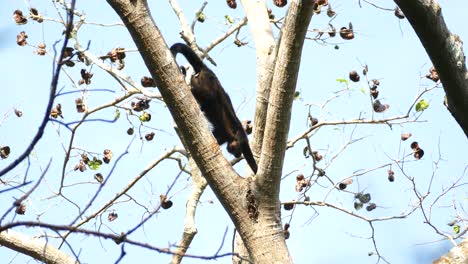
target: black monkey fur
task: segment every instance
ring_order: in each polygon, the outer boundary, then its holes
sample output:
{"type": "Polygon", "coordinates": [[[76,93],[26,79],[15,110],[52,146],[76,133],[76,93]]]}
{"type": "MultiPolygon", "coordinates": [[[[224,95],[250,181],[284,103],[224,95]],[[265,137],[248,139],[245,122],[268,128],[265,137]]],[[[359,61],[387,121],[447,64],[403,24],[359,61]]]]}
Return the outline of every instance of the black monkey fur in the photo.
{"type": "Polygon", "coordinates": [[[247,136],[240,121],[237,117],[234,110],[229,96],[225,91],[215,74],[209,69],[190,47],[182,43],[176,43],[170,47],[174,59],[179,52],[186,58],[193,68],[195,73],[191,78],[191,91],[208,120],[213,125],[213,134],[219,145],[227,142],[227,150],[236,157],[238,158],[243,154],[252,171],[256,174],[258,168],[249,145],[247,136]]]}

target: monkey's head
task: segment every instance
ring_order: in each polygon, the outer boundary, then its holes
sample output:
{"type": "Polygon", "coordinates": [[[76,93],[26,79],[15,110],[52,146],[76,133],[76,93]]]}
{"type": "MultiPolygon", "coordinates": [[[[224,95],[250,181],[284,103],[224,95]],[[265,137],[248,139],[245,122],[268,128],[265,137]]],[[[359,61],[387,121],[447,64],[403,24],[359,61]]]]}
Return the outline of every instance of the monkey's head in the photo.
{"type": "Polygon", "coordinates": [[[228,152],[232,154],[237,158],[240,158],[242,154],[242,151],[240,143],[237,139],[232,140],[234,141],[228,142],[227,147],[228,152]]]}

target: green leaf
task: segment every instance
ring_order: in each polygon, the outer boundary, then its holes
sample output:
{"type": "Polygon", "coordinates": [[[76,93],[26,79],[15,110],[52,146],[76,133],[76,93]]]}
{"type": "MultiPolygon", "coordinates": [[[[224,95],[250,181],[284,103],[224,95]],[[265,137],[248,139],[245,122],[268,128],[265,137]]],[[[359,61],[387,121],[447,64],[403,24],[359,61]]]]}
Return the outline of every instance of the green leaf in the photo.
{"type": "Polygon", "coordinates": [[[423,99],[419,101],[415,106],[415,110],[418,112],[420,112],[426,110],[429,106],[429,102],[427,100],[423,99]]]}
{"type": "Polygon", "coordinates": [[[349,84],[349,81],[345,79],[341,78],[337,78],[336,81],[340,83],[349,84]]]}
{"type": "Polygon", "coordinates": [[[88,165],[87,163],[88,167],[92,170],[96,170],[100,168],[98,167],[102,164],[97,161],[90,161],[92,160],[88,161],[88,165]]]}
{"type": "Polygon", "coordinates": [[[120,117],[120,113],[119,109],[116,109],[115,114],[115,120],[118,120],[120,117]]]}
{"type": "Polygon", "coordinates": [[[459,234],[460,230],[460,226],[458,225],[454,225],[453,228],[453,230],[455,234],[459,234]]]}
{"type": "Polygon", "coordinates": [[[365,89],[363,88],[361,88],[360,91],[364,94],[366,94],[367,93],[365,89]]]}
{"type": "Polygon", "coordinates": [[[233,18],[232,19],[229,15],[225,15],[225,17],[226,21],[230,24],[233,24],[235,22],[233,18]]]}

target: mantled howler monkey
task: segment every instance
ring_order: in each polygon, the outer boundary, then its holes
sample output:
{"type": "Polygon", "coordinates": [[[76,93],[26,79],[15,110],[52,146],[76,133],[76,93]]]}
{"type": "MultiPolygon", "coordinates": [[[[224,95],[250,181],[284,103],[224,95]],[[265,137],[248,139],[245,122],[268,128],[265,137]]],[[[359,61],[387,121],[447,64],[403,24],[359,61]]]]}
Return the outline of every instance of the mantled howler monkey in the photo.
{"type": "Polygon", "coordinates": [[[249,145],[247,136],[243,128],[241,123],[237,117],[233,108],[230,98],[221,85],[217,77],[203,62],[189,46],[181,43],[176,43],[170,49],[175,59],[177,53],[181,53],[193,67],[195,73],[191,78],[191,91],[200,106],[206,117],[213,127],[213,134],[217,141],[221,145],[227,141],[227,150],[236,157],[238,158],[243,154],[252,171],[256,173],[258,168],[249,145]]]}

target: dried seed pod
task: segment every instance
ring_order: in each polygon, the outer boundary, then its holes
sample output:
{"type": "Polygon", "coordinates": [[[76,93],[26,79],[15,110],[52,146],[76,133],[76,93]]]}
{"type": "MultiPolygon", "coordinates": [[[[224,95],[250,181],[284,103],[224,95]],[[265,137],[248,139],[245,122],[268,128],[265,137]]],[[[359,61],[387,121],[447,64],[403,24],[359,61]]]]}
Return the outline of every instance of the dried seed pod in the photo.
{"type": "Polygon", "coordinates": [[[32,19],[33,20],[39,23],[42,23],[44,20],[42,16],[41,16],[36,8],[30,8],[30,15],[32,19]]]}
{"type": "Polygon", "coordinates": [[[319,152],[318,154],[318,151],[313,151],[312,153],[314,158],[317,162],[321,161],[323,158],[323,154],[322,156],[319,152]]]}
{"type": "Polygon", "coordinates": [[[410,133],[402,133],[401,136],[401,140],[404,141],[405,141],[411,137],[413,135],[410,133]]]}
{"type": "Polygon", "coordinates": [[[156,83],[153,79],[153,78],[145,76],[144,75],[141,79],[141,86],[146,87],[156,87],[156,83]]]}
{"type": "Polygon", "coordinates": [[[70,47],[67,47],[64,49],[63,56],[64,59],[72,56],[74,51],[74,48],[70,47]]]}
{"type": "Polygon", "coordinates": [[[417,148],[419,149],[415,150],[413,155],[416,160],[418,160],[422,158],[424,154],[424,152],[421,148],[417,148]]]}
{"type": "Polygon", "coordinates": [[[55,119],[59,117],[60,116],[63,120],[63,117],[61,109],[61,105],[60,103],[58,104],[53,108],[52,109],[50,115],[51,117],[55,119]]]}
{"type": "Polygon", "coordinates": [[[274,20],[275,16],[272,11],[273,10],[269,8],[267,9],[268,15],[270,20],[274,20]]]}
{"type": "Polygon", "coordinates": [[[80,81],[82,80],[82,83],[84,83],[88,85],[91,83],[91,78],[93,77],[93,73],[87,72],[85,69],[81,69],[80,73],[82,78],[80,81]]]}
{"type": "Polygon", "coordinates": [[[394,182],[395,176],[394,178],[394,173],[390,168],[388,171],[388,179],[390,182],[394,182]]]}
{"type": "Polygon", "coordinates": [[[105,149],[103,153],[104,155],[103,161],[107,164],[109,163],[113,155],[112,151],[109,149],[105,149]]]}
{"type": "Polygon", "coordinates": [[[367,211],[371,211],[375,209],[377,208],[375,207],[377,207],[375,203],[370,203],[366,208],[367,211]]]}
{"type": "Polygon", "coordinates": [[[364,76],[366,76],[368,72],[368,65],[365,65],[363,68],[363,72],[362,72],[364,76]]]}
{"type": "Polygon", "coordinates": [[[118,218],[118,214],[114,212],[110,212],[108,215],[108,221],[111,222],[117,219],[118,218]]]}
{"type": "Polygon", "coordinates": [[[26,205],[24,203],[20,203],[22,204],[17,205],[15,211],[15,213],[20,215],[24,215],[26,211],[26,205]]]}
{"type": "Polygon", "coordinates": [[[327,16],[331,18],[335,16],[336,14],[336,13],[331,7],[331,5],[329,5],[327,9],[327,16]]]}
{"type": "Polygon", "coordinates": [[[0,148],[0,157],[1,159],[5,159],[9,157],[10,153],[10,147],[8,146],[3,146],[1,147],[0,148]]]}
{"type": "Polygon", "coordinates": [[[285,203],[284,205],[283,203],[283,208],[288,211],[293,209],[294,208],[294,204],[292,203],[285,203]]]}
{"type": "Polygon", "coordinates": [[[379,94],[379,91],[376,89],[371,89],[370,92],[371,96],[375,99],[377,99],[379,94]]]}
{"type": "Polygon", "coordinates": [[[83,164],[88,164],[89,160],[89,159],[86,153],[83,153],[81,156],[81,160],[85,163],[83,164]]]}
{"type": "Polygon", "coordinates": [[[131,102],[131,107],[133,111],[140,112],[149,108],[150,106],[149,102],[150,104],[151,99],[147,98],[138,98],[138,101],[136,102],[131,102]]]}
{"type": "Polygon", "coordinates": [[[335,37],[337,32],[335,27],[331,24],[329,24],[329,31],[327,32],[330,37],[335,37]]]}
{"type": "Polygon", "coordinates": [[[98,183],[102,184],[104,180],[103,177],[104,176],[100,173],[96,173],[94,176],[94,178],[98,183]]]}
{"type": "Polygon", "coordinates": [[[287,0],[273,0],[274,4],[279,7],[283,7],[287,4],[287,0]]]}
{"type": "Polygon", "coordinates": [[[47,53],[45,49],[46,47],[47,46],[43,43],[41,43],[37,46],[37,50],[34,52],[38,55],[42,56],[46,54],[47,53]]]}
{"type": "Polygon", "coordinates": [[[76,108],[78,113],[82,113],[85,112],[86,108],[83,102],[82,98],[76,98],[75,101],[76,108]]]}
{"type": "Polygon", "coordinates": [[[87,60],[85,54],[83,52],[79,52],[77,53],[78,59],[79,61],[84,63],[85,62],[87,63],[85,64],[89,66],[90,64],[87,60]]]}
{"type": "Polygon", "coordinates": [[[362,203],[358,202],[354,202],[354,206],[355,210],[359,210],[362,209],[363,205],[362,203]]]}
{"type": "Polygon", "coordinates": [[[295,188],[297,192],[301,192],[303,189],[303,188],[307,187],[311,185],[309,179],[306,179],[303,174],[298,174],[296,178],[296,186],[295,188]]]}
{"type": "Polygon", "coordinates": [[[319,119],[312,117],[309,113],[308,119],[310,128],[311,127],[317,125],[319,121],[317,120],[319,119]]]}
{"type": "Polygon", "coordinates": [[[364,194],[360,192],[355,195],[355,199],[358,199],[360,203],[364,204],[370,202],[371,198],[371,197],[370,193],[368,193],[364,194]]]}
{"type": "Polygon", "coordinates": [[[435,82],[438,82],[440,79],[438,74],[435,68],[433,67],[431,67],[429,71],[429,74],[426,75],[426,79],[427,78],[435,82]]]}
{"type": "Polygon", "coordinates": [[[13,18],[16,24],[21,25],[23,25],[27,23],[27,18],[24,16],[22,11],[20,10],[15,10],[13,14],[13,18]]]}
{"type": "Polygon", "coordinates": [[[237,7],[237,5],[236,0],[228,0],[226,1],[228,6],[233,9],[236,9],[237,7]]]}
{"type": "Polygon", "coordinates": [[[349,28],[343,27],[340,30],[340,34],[341,38],[345,39],[346,40],[350,40],[354,38],[354,33],[351,21],[349,24],[349,28]]]}
{"type": "Polygon", "coordinates": [[[17,117],[22,117],[23,114],[22,111],[21,111],[18,109],[14,109],[14,112],[17,117]]]}
{"type": "Polygon", "coordinates": [[[316,0],[316,4],[320,6],[328,6],[328,0],[316,0]]]}
{"type": "Polygon", "coordinates": [[[172,201],[167,199],[166,195],[160,195],[161,208],[162,207],[164,209],[168,209],[172,207],[173,203],[172,201]]]}
{"type": "Polygon", "coordinates": [[[304,175],[302,174],[300,174],[296,176],[296,181],[301,181],[305,179],[304,175]]]}
{"type": "Polygon", "coordinates": [[[153,132],[149,132],[151,133],[147,133],[145,136],[145,139],[148,141],[152,141],[154,138],[155,133],[153,132]]]}
{"type": "MultiPolygon", "coordinates": [[[[76,64],[72,61],[70,60],[67,60],[63,61],[64,65],[68,66],[69,67],[74,67],[75,65],[76,64]]],[[[84,83],[84,80],[81,79],[78,81],[79,85],[80,85],[84,83]]]]}
{"type": "Polygon", "coordinates": [[[351,178],[347,178],[349,179],[346,179],[340,183],[339,184],[338,186],[340,190],[342,190],[346,189],[347,186],[352,184],[353,183],[353,179],[351,178]]]}
{"type": "Polygon", "coordinates": [[[84,172],[86,169],[86,165],[84,161],[82,160],[80,160],[78,164],[75,165],[74,170],[74,171],[79,170],[80,172],[84,172]]]}
{"type": "Polygon", "coordinates": [[[26,39],[28,38],[27,34],[24,31],[20,32],[17,36],[16,41],[19,46],[23,46],[27,45],[27,41],[26,39]]]}
{"type": "Polygon", "coordinates": [[[381,100],[374,100],[373,105],[373,110],[378,113],[380,113],[384,112],[389,109],[389,105],[387,104],[383,104],[379,101],[381,100]]]}
{"type": "Polygon", "coordinates": [[[354,70],[350,72],[349,75],[349,79],[354,82],[359,82],[360,78],[359,74],[355,71],[354,70]]]}
{"type": "Polygon", "coordinates": [[[404,19],[405,17],[404,13],[402,11],[399,7],[396,7],[394,11],[394,15],[398,18],[400,19],[404,19]]]}
{"type": "Polygon", "coordinates": [[[288,224],[287,222],[284,226],[283,232],[284,234],[285,239],[288,239],[290,236],[290,232],[288,230],[290,226],[289,222],[288,224]]]}
{"type": "Polygon", "coordinates": [[[413,151],[417,149],[419,149],[419,145],[418,142],[414,141],[416,142],[412,142],[410,146],[413,151]]]}
{"type": "Polygon", "coordinates": [[[110,62],[122,61],[126,56],[125,52],[125,48],[117,47],[118,48],[114,48],[109,52],[108,52],[106,57],[110,59],[112,61],[110,62]]]}

